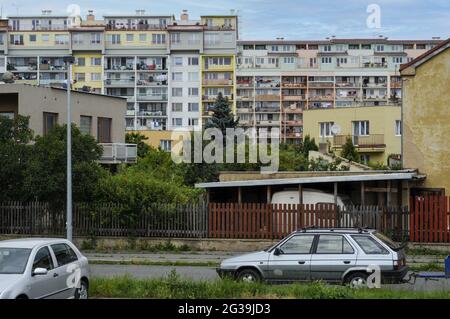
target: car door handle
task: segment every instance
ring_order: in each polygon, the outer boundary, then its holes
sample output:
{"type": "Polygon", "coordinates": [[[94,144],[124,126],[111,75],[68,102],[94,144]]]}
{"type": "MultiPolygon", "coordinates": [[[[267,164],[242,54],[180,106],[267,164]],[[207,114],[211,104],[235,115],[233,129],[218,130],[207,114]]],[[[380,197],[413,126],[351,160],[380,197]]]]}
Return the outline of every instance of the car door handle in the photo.
{"type": "Polygon", "coordinates": [[[343,261],[344,264],[350,264],[350,261],[343,261]]]}
{"type": "Polygon", "coordinates": [[[298,261],[298,264],[305,264],[305,261],[298,261]]]}
{"type": "Polygon", "coordinates": [[[55,274],[54,272],[53,277],[58,277],[59,276],[56,272],[55,274]]]}

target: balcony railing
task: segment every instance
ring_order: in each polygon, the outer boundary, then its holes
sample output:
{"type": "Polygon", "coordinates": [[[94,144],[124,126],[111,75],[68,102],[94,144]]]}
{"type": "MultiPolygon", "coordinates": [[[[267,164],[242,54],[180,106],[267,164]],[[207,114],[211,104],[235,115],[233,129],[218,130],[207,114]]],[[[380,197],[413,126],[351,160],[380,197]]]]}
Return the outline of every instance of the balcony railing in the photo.
{"type": "Polygon", "coordinates": [[[137,96],[138,100],[149,101],[154,101],[152,100],[158,101],[163,100],[167,100],[167,94],[138,94],[137,96]]]}
{"type": "Polygon", "coordinates": [[[204,79],[203,82],[204,85],[220,85],[229,86],[233,84],[233,81],[228,79],[204,79]]]}
{"type": "Polygon", "coordinates": [[[131,163],[136,163],[137,159],[137,144],[111,143],[99,143],[103,148],[103,153],[100,158],[99,162],[106,164],[131,163]]]}
{"type": "Polygon", "coordinates": [[[364,136],[346,135],[337,135],[333,137],[333,143],[334,147],[341,147],[347,142],[347,138],[351,138],[354,146],[361,148],[382,148],[386,147],[384,140],[384,134],[372,134],[364,136]]]}

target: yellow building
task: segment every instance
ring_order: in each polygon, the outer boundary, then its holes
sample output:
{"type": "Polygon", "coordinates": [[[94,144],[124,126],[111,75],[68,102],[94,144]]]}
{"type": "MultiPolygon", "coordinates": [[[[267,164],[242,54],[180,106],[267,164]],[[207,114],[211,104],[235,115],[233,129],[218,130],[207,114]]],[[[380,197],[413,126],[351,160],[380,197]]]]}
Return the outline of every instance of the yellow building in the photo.
{"type": "Polygon", "coordinates": [[[76,62],[72,69],[72,79],[77,80],[74,83],[74,89],[81,89],[84,87],[89,87],[91,91],[101,93],[103,85],[103,68],[102,64],[103,59],[101,53],[85,52],[80,53],[73,53],[76,62]]]}
{"type": "MultiPolygon", "coordinates": [[[[145,142],[147,144],[155,148],[160,148],[163,150],[167,151],[171,151],[174,142],[172,139],[172,133],[171,131],[167,131],[159,130],[161,131],[153,130],[142,130],[138,131],[133,131],[142,135],[143,135],[148,138],[145,142]]],[[[129,132],[132,133],[134,132],[129,132]]]]}
{"type": "Polygon", "coordinates": [[[401,67],[400,71],[403,79],[403,128],[404,133],[403,140],[403,165],[408,168],[416,168],[427,176],[423,186],[427,188],[423,191],[429,191],[450,194],[450,144],[449,140],[450,132],[450,98],[449,94],[450,84],[450,38],[438,46],[401,67]]]}
{"type": "Polygon", "coordinates": [[[374,164],[378,163],[386,165],[391,162],[389,159],[395,160],[400,158],[401,148],[401,108],[398,106],[369,106],[365,107],[352,107],[323,109],[305,110],[303,113],[303,136],[308,135],[316,141],[320,146],[328,151],[334,151],[338,156],[349,136],[361,157],[361,162],[369,164],[374,164]]]}

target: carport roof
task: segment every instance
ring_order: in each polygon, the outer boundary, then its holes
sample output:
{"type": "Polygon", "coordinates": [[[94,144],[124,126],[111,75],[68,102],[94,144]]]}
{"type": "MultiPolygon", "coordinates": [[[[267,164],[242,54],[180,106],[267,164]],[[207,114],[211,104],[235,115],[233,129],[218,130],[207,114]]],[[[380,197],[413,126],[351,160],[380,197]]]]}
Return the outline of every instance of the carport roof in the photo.
{"type": "Polygon", "coordinates": [[[268,179],[250,180],[228,181],[221,182],[199,183],[194,186],[197,188],[207,188],[242,187],[277,185],[304,184],[319,183],[342,182],[354,182],[371,181],[394,180],[411,180],[414,178],[423,178],[415,172],[400,172],[398,173],[390,173],[368,174],[352,175],[330,176],[307,177],[299,178],[268,179]]]}

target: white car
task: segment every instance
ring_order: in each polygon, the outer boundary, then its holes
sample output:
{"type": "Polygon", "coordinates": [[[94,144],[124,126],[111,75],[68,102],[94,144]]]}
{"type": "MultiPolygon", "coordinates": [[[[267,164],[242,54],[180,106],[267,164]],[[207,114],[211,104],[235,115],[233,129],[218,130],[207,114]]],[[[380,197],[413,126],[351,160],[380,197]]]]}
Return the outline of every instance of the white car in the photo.
{"type": "Polygon", "coordinates": [[[42,298],[63,299],[73,298],[78,299],[87,299],[89,286],[89,270],[88,261],[72,243],[63,239],[30,238],[28,239],[20,239],[0,241],[0,299],[38,299],[42,298]]]}

